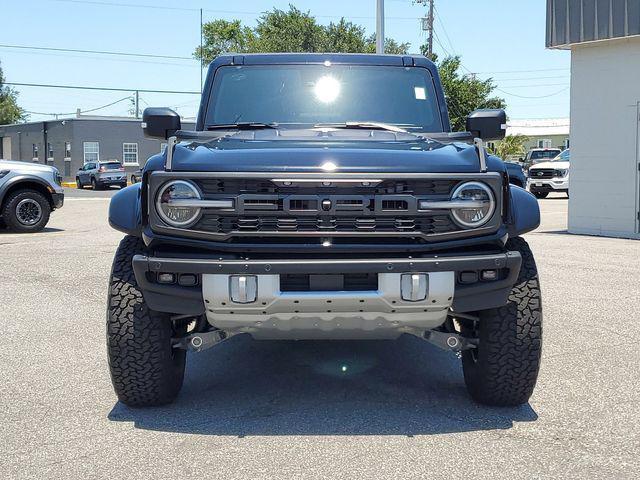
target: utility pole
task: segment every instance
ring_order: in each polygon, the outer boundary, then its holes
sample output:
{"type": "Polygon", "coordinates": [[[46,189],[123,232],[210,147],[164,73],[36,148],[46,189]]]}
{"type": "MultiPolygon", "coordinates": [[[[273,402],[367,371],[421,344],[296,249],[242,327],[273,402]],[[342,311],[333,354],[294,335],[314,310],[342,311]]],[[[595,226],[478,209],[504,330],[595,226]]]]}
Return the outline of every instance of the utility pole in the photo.
{"type": "Polygon", "coordinates": [[[139,92],[137,89],[135,92],[135,118],[140,118],[139,99],[139,92]]]}
{"type": "Polygon", "coordinates": [[[377,0],[376,28],[376,53],[380,54],[384,53],[385,36],[384,31],[384,0],[377,0]]]}
{"type": "Polygon", "coordinates": [[[430,59],[433,58],[433,36],[434,14],[434,0],[429,0],[428,28],[428,56],[430,59]]]}
{"type": "Polygon", "coordinates": [[[427,32],[427,51],[426,53],[428,58],[432,59],[433,54],[433,50],[434,10],[434,0],[414,0],[414,3],[419,4],[426,6],[428,3],[429,8],[427,17],[422,17],[422,30],[427,32]]]}

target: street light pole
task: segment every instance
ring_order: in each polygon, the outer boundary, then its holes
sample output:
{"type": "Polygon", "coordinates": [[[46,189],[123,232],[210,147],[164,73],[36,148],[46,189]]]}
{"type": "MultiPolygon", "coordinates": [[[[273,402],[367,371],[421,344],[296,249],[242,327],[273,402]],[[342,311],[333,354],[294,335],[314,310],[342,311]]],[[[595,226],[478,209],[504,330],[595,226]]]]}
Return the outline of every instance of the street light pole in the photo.
{"type": "Polygon", "coordinates": [[[377,0],[376,28],[376,53],[380,54],[384,53],[384,44],[385,40],[384,35],[384,0],[377,0]]]}

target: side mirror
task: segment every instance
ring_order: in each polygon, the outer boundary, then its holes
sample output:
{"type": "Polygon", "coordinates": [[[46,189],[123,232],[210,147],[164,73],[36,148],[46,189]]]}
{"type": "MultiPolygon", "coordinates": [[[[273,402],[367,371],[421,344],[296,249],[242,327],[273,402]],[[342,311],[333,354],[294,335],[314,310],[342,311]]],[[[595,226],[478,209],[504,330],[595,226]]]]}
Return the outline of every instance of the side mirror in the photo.
{"type": "Polygon", "coordinates": [[[175,132],[181,129],[181,123],[180,116],[174,111],[168,108],[149,107],[144,110],[143,115],[142,127],[145,137],[159,139],[167,139],[175,134],[175,132]]]}
{"type": "Polygon", "coordinates": [[[478,109],[469,114],[466,119],[466,130],[482,140],[501,140],[505,137],[506,131],[506,112],[502,109],[478,109]]]}

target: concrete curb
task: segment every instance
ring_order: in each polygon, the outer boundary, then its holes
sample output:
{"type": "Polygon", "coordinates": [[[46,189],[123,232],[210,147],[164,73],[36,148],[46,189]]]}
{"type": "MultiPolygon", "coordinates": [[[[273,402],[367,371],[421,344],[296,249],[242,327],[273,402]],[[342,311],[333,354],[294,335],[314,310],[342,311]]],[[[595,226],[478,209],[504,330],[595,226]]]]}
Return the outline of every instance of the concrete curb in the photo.
{"type": "MultiPolygon", "coordinates": [[[[67,188],[71,188],[76,189],[77,187],[76,183],[74,182],[62,182],[61,185],[62,187],[67,188]]],[[[127,186],[133,185],[132,184],[131,182],[127,182],[127,186]]],[[[88,184],[87,187],[89,186],[88,184]]]]}

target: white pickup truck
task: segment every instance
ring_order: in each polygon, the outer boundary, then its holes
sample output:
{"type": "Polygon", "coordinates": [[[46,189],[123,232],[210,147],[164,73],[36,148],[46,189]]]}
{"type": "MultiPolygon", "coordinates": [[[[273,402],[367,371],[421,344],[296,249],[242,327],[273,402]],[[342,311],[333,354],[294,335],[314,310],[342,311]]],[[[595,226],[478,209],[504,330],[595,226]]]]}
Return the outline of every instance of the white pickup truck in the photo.
{"type": "Polygon", "coordinates": [[[550,192],[561,192],[566,193],[569,197],[569,178],[570,156],[570,150],[566,149],[550,161],[537,163],[530,167],[528,184],[530,192],[538,198],[546,198],[550,192]]]}

